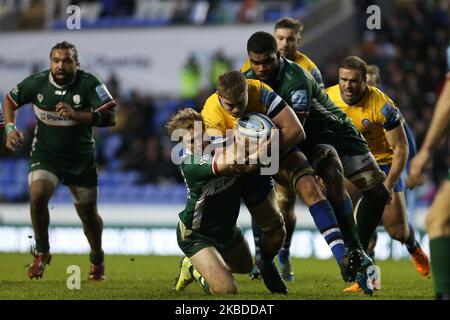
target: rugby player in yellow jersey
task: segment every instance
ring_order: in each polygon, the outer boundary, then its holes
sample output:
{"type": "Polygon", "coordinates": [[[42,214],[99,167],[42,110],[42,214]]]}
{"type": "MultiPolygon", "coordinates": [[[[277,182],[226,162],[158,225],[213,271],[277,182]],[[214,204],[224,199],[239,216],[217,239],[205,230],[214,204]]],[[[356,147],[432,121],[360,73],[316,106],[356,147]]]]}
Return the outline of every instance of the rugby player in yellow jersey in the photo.
{"type": "MultiPolygon", "coordinates": [[[[274,36],[276,40],[278,49],[282,56],[297,63],[304,69],[309,72],[318,83],[323,90],[324,85],[321,73],[319,69],[312,60],[310,60],[308,56],[298,50],[299,47],[303,29],[303,24],[299,21],[289,17],[284,17],[276,22],[274,29],[274,36]]],[[[248,58],[241,67],[241,72],[244,73],[250,69],[251,69],[251,64],[248,58]]]]}
{"type": "MultiPolygon", "coordinates": [[[[246,79],[239,71],[229,71],[219,77],[217,92],[210,96],[203,107],[202,114],[209,135],[220,137],[226,136],[228,130],[234,128],[237,118],[247,112],[257,112],[266,114],[275,124],[280,132],[280,166],[275,178],[278,183],[292,188],[308,207],[316,226],[321,232],[328,244],[340,268],[342,276],[345,281],[357,278],[358,282],[367,287],[367,272],[359,272],[360,266],[356,260],[354,264],[345,254],[345,248],[340,229],[336,220],[333,209],[317,183],[314,172],[303,153],[292,148],[304,140],[305,136],[303,129],[292,108],[268,86],[258,80],[246,79]]],[[[276,201],[271,176],[263,175],[253,175],[245,178],[243,185],[243,199],[253,217],[257,217],[259,214],[278,216],[276,201]]],[[[263,245],[271,235],[266,226],[258,225],[262,232],[260,243],[260,254],[256,255],[256,263],[266,284],[266,277],[264,273],[265,264],[273,263],[273,259],[278,252],[267,252],[263,245]]],[[[279,250],[283,243],[277,243],[279,250]]],[[[272,233],[278,230],[272,227],[272,233]]],[[[367,288],[370,294],[371,289],[367,288]]]]}
{"type": "MultiPolygon", "coordinates": [[[[429,238],[434,288],[437,300],[450,300],[450,196],[450,169],[446,179],[442,183],[426,218],[426,227],[429,238]]],[[[433,152],[439,144],[450,133],[450,44],[447,48],[447,57],[448,71],[445,84],[437,102],[431,124],[421,147],[417,154],[412,160],[407,180],[408,188],[423,183],[423,172],[428,162],[430,162],[433,152]]]]}
{"type": "MultiPolygon", "coordinates": [[[[405,167],[402,173],[402,178],[406,177],[408,171],[410,166],[411,159],[416,155],[417,151],[415,140],[414,136],[411,129],[402,114],[400,109],[398,109],[400,119],[404,128],[408,143],[408,150],[409,150],[407,162],[405,167]]],[[[381,87],[380,71],[377,65],[368,65],[366,77],[367,81],[367,85],[379,88],[381,87]]],[[[374,252],[377,241],[377,232],[375,231],[369,243],[367,254],[374,260],[375,256],[375,252],[374,252]]],[[[357,191],[351,194],[354,205],[357,205],[360,195],[357,191]]],[[[347,182],[347,188],[352,188],[351,183],[347,182]]],[[[414,186],[410,187],[411,190],[414,186]]]]}
{"type": "MultiPolygon", "coordinates": [[[[325,89],[332,101],[345,112],[365,138],[371,151],[380,167],[387,175],[384,184],[391,194],[391,202],[387,204],[383,213],[382,221],[386,230],[391,237],[405,244],[409,252],[412,256],[414,265],[421,275],[425,276],[429,274],[430,268],[428,259],[416,239],[411,225],[407,223],[407,218],[403,183],[400,176],[408,157],[408,142],[396,107],[393,101],[379,89],[367,85],[366,79],[367,65],[363,60],[355,56],[350,56],[341,61],[339,68],[339,84],[325,89]]],[[[346,289],[346,291],[353,291],[358,289],[357,284],[346,289]]],[[[355,193],[353,189],[348,193],[355,193]]]]}

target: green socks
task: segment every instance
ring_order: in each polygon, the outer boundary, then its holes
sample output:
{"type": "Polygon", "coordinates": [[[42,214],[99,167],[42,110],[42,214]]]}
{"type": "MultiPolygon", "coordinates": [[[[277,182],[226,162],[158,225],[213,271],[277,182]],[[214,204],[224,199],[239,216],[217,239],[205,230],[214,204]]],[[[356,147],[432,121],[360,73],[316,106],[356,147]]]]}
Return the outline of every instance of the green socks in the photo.
{"type": "Polygon", "coordinates": [[[431,263],[433,278],[434,286],[436,294],[450,294],[450,236],[442,236],[437,238],[431,239],[429,243],[430,247],[431,259],[431,263]]]}

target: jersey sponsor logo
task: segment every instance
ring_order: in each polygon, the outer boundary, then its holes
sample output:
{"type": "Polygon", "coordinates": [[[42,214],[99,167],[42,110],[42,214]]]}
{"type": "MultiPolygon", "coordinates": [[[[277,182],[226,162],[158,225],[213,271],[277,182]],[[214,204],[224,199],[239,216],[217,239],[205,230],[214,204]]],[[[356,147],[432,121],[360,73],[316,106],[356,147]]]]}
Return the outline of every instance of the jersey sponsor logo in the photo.
{"type": "Polygon", "coordinates": [[[366,127],[370,126],[371,124],[370,120],[366,118],[365,117],[362,121],[362,125],[366,127]]]}
{"type": "Polygon", "coordinates": [[[80,124],[67,117],[63,116],[59,115],[60,114],[56,112],[43,110],[38,107],[35,105],[33,105],[34,109],[34,112],[37,118],[42,122],[50,126],[74,126],[80,124]]]}
{"type": "Polygon", "coordinates": [[[42,97],[44,96],[40,93],[37,94],[37,99],[39,103],[42,103],[44,97],[42,97]]]}
{"type": "Polygon", "coordinates": [[[234,177],[220,177],[210,181],[203,187],[204,193],[202,193],[206,196],[209,196],[217,194],[231,187],[232,187],[236,180],[236,178],[234,177]]]}
{"type": "Polygon", "coordinates": [[[60,90],[55,90],[55,95],[57,95],[61,96],[65,95],[67,91],[65,89],[64,91],[60,90]]]}
{"type": "Polygon", "coordinates": [[[105,85],[106,84],[102,84],[98,86],[97,85],[96,89],[95,89],[98,96],[101,100],[102,102],[106,102],[107,101],[112,100],[112,97],[105,85]]]}
{"type": "Polygon", "coordinates": [[[80,105],[81,99],[81,98],[79,94],[77,94],[73,96],[73,102],[78,105],[79,103],[80,105]]]}
{"type": "Polygon", "coordinates": [[[292,108],[296,111],[304,111],[306,110],[308,105],[307,100],[307,91],[303,89],[301,90],[297,90],[293,92],[291,96],[292,104],[292,108]]]}
{"type": "Polygon", "coordinates": [[[40,162],[38,162],[30,164],[30,168],[32,168],[36,166],[40,165],[40,162]]]}

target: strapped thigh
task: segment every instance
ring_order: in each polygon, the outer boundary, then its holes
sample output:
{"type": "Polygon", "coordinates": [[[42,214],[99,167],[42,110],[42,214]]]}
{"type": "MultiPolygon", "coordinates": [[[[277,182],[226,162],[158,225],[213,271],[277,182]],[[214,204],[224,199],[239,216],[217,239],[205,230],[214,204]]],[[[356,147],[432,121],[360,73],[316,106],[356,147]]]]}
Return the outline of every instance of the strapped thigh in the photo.
{"type": "Polygon", "coordinates": [[[52,183],[55,188],[57,186],[59,182],[59,178],[53,173],[49,171],[41,169],[40,169],[29,172],[28,177],[28,185],[31,186],[31,185],[34,181],[41,180],[46,180],[52,183]]]}
{"type": "Polygon", "coordinates": [[[73,186],[69,186],[69,187],[72,197],[74,204],[87,204],[96,203],[98,199],[98,187],[91,187],[89,188],[85,187],[73,186]]]}

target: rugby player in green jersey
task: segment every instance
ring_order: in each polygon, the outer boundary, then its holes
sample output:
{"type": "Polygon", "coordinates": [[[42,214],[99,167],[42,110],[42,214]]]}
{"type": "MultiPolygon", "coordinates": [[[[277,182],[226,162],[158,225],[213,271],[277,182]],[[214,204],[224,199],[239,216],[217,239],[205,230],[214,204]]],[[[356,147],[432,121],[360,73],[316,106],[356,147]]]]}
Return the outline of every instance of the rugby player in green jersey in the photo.
{"type": "MultiPolygon", "coordinates": [[[[436,299],[441,300],[450,300],[450,200],[449,196],[450,192],[450,169],[445,180],[442,182],[433,202],[426,217],[426,227],[429,239],[433,280],[436,299]]],[[[450,44],[447,48],[447,58],[448,70],[445,83],[436,105],[431,123],[421,148],[412,160],[407,181],[408,186],[411,187],[422,184],[424,181],[423,173],[439,143],[447,137],[450,131],[450,44]]]]}
{"type": "Polygon", "coordinates": [[[6,146],[11,151],[20,146],[23,136],[15,125],[15,109],[32,102],[37,122],[30,157],[29,173],[30,209],[36,244],[33,254],[35,259],[30,265],[28,272],[29,279],[42,277],[46,266],[51,260],[48,231],[49,217],[48,203],[60,181],[69,188],[77,212],[82,222],[84,231],[90,246],[90,265],[89,280],[104,280],[104,254],[102,248],[102,236],[103,222],[97,211],[98,188],[97,177],[97,165],[94,156],[94,144],[92,127],[106,127],[115,125],[115,116],[113,108],[116,104],[105,85],[91,74],[80,69],[76,46],[67,42],[62,42],[55,45],[50,52],[50,69],[31,75],[18,84],[4,99],[5,129],[7,135],[6,146]]]}
{"type": "MultiPolygon", "coordinates": [[[[181,161],[180,168],[185,181],[188,192],[186,207],[179,215],[180,219],[177,228],[177,238],[179,246],[185,255],[181,262],[180,271],[174,286],[174,291],[181,291],[196,279],[206,293],[217,294],[232,294],[237,293],[238,289],[232,273],[248,273],[252,267],[252,256],[247,242],[236,224],[240,207],[242,191],[241,179],[237,177],[258,169],[260,164],[245,164],[247,159],[262,159],[261,155],[269,148],[270,138],[260,143],[257,149],[253,151],[242,161],[237,161],[239,156],[235,149],[236,143],[232,143],[223,149],[219,148],[224,152],[216,152],[211,148],[207,152],[210,142],[206,135],[202,116],[194,110],[188,108],[180,111],[173,115],[167,125],[168,132],[173,140],[180,139],[185,149],[181,161]]],[[[258,222],[263,225],[273,220],[270,215],[260,216],[258,222]]]]}
{"type": "MultiPolygon", "coordinates": [[[[258,79],[268,84],[293,108],[299,118],[304,124],[306,139],[299,147],[307,156],[317,173],[323,180],[325,184],[328,198],[334,210],[345,243],[349,250],[350,258],[354,257],[364,267],[369,267],[373,263],[361,249],[367,250],[369,239],[379,223],[385,205],[389,199],[389,194],[383,183],[385,175],[379,168],[364,139],[343,112],[336,106],[330,100],[310,74],[295,63],[283,57],[277,48],[276,40],[271,34],[264,32],[256,32],[248,39],[247,50],[252,68],[245,73],[246,78],[258,79]],[[353,219],[353,210],[351,201],[344,187],[344,176],[350,179],[362,192],[364,196],[359,211],[357,228],[353,219]]],[[[291,273],[289,261],[289,247],[296,220],[293,208],[296,199],[294,191],[277,185],[277,191],[281,200],[290,203],[291,210],[281,213],[285,214],[287,232],[286,244],[280,252],[279,261],[286,274],[291,273]]]]}

